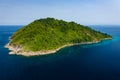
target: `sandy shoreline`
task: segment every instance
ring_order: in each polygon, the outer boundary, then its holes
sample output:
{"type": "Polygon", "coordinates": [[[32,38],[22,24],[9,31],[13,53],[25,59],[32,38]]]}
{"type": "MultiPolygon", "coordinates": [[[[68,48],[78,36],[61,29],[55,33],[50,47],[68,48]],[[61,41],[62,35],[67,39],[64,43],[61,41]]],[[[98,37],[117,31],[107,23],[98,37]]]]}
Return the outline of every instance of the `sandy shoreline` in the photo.
{"type": "Polygon", "coordinates": [[[104,40],[108,40],[113,38],[106,38],[104,39],[99,41],[87,42],[78,43],[65,45],[54,50],[41,51],[31,52],[24,52],[22,48],[18,47],[16,47],[9,45],[9,42],[6,46],[5,44],[5,48],[8,48],[10,50],[9,54],[13,54],[27,56],[32,56],[43,55],[52,54],[56,52],[65,47],[70,46],[78,45],[87,44],[91,44],[98,43],[104,40]]]}

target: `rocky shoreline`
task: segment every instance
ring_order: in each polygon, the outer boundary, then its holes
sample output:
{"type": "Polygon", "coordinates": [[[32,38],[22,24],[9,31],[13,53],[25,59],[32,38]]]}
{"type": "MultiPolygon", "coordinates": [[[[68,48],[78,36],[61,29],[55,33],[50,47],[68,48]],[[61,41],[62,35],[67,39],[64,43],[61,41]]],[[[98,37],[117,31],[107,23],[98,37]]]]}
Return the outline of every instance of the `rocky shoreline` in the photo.
{"type": "Polygon", "coordinates": [[[22,48],[23,47],[18,47],[12,46],[8,43],[9,44],[5,45],[5,48],[8,48],[10,50],[9,54],[13,54],[25,56],[31,56],[44,55],[51,54],[56,52],[65,47],[70,46],[78,45],[87,44],[91,44],[98,43],[104,40],[109,40],[113,38],[106,38],[104,39],[99,41],[87,42],[78,43],[65,45],[54,50],[41,51],[31,52],[24,52],[22,48]]]}

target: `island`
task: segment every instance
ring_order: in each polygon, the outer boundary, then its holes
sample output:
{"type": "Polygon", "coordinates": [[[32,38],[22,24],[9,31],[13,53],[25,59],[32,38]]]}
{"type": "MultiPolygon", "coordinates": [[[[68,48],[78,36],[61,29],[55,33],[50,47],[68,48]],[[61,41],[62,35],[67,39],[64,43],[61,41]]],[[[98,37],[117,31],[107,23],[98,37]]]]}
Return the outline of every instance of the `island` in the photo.
{"type": "Polygon", "coordinates": [[[70,46],[84,44],[89,44],[101,42],[102,40],[111,39],[113,37],[105,33],[101,33],[100,31],[93,30],[93,29],[87,26],[82,25],[72,21],[71,22],[63,21],[65,20],[60,20],[53,18],[44,18],[36,20],[29,24],[16,31],[10,38],[10,39],[9,43],[4,47],[9,48],[9,50],[11,50],[10,54],[14,54],[26,56],[44,55],[54,53],[61,49],[62,48],[67,47],[65,46],[70,46]]]}

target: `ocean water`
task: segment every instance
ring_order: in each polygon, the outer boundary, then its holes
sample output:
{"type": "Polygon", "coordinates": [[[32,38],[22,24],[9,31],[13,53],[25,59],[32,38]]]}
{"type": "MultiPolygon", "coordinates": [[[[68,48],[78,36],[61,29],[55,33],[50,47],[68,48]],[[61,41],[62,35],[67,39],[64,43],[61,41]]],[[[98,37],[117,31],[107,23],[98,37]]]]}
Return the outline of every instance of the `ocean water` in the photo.
{"type": "Polygon", "coordinates": [[[8,38],[17,30],[23,26],[0,26],[0,80],[120,80],[120,26],[111,26],[113,25],[107,26],[101,26],[97,25],[99,26],[90,26],[95,29],[112,35],[113,37],[113,39],[100,42],[101,43],[86,45],[81,45],[69,47],[64,48],[54,54],[43,56],[38,56],[28,57],[13,55],[9,55],[9,50],[5,48],[4,47],[5,44],[8,43],[8,38]]]}

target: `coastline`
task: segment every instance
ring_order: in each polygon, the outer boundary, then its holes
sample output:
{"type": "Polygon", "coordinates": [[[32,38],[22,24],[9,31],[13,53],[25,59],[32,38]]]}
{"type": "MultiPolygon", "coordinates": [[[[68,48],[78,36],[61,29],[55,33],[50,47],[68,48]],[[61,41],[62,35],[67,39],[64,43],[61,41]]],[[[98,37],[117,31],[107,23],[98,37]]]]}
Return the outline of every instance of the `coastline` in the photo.
{"type": "Polygon", "coordinates": [[[9,54],[21,55],[24,56],[28,57],[31,56],[35,56],[44,55],[51,54],[55,53],[61,49],[69,46],[79,45],[88,44],[93,44],[98,43],[105,40],[109,40],[113,38],[105,38],[103,39],[98,41],[86,42],[79,43],[69,44],[65,45],[54,50],[41,51],[31,52],[24,52],[22,48],[23,47],[16,47],[9,45],[9,42],[6,46],[5,44],[5,48],[8,48],[10,50],[9,54]]]}

